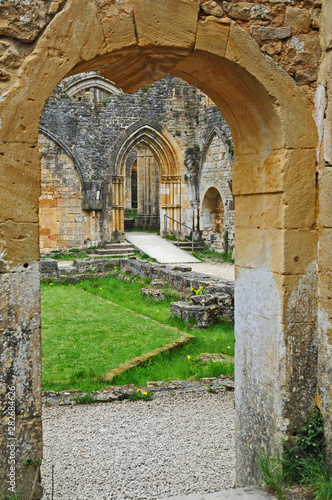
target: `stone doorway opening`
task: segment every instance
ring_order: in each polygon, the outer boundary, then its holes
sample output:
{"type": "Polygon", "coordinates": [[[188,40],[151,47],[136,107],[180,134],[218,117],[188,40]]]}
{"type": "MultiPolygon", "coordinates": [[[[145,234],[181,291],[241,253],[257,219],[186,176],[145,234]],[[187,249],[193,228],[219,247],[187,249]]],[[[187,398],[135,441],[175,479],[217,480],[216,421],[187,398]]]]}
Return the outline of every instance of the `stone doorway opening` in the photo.
{"type": "Polygon", "coordinates": [[[215,187],[211,187],[206,192],[202,200],[201,215],[200,219],[201,223],[203,238],[208,243],[211,248],[217,251],[223,251],[224,219],[224,205],[219,191],[215,187]]]}

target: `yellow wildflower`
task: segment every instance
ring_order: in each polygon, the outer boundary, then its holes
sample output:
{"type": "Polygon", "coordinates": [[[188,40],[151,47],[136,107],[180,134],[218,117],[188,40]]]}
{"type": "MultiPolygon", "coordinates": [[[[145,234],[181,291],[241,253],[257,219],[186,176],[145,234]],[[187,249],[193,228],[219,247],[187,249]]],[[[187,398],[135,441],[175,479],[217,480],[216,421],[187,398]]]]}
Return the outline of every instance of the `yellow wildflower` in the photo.
{"type": "Polygon", "coordinates": [[[227,346],[228,349],[230,349],[230,346],[227,346]]]}
{"type": "Polygon", "coordinates": [[[143,395],[148,395],[148,392],[143,392],[143,395]]]}
{"type": "Polygon", "coordinates": [[[137,389],[138,394],[140,392],[142,392],[142,389],[137,389]]]}
{"type": "Polygon", "coordinates": [[[188,354],[187,359],[191,359],[191,356],[189,355],[188,354]]]}

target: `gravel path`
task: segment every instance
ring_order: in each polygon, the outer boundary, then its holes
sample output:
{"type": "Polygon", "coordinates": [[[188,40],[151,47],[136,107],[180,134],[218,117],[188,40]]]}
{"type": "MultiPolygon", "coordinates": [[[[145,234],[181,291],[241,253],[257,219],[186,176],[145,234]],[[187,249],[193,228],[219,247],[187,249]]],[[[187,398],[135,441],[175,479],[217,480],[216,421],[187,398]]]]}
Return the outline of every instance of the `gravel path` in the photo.
{"type": "Polygon", "coordinates": [[[234,394],[230,392],[216,394],[191,392],[186,394],[180,392],[157,396],[150,402],[132,402],[127,400],[108,404],[67,407],[57,406],[43,409],[44,435],[44,455],[42,469],[42,477],[46,500],[51,498],[51,467],[54,463],[54,500],[126,500],[159,499],[175,495],[195,493],[209,493],[233,486],[235,461],[234,446],[234,394]]]}

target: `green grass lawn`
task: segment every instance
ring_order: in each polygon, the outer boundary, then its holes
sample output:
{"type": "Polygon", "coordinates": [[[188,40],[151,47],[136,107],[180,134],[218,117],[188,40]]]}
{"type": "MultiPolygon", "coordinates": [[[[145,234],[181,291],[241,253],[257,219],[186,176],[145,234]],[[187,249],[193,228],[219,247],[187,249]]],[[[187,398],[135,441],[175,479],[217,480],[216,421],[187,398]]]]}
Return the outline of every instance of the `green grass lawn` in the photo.
{"type": "Polygon", "coordinates": [[[42,285],[42,341],[43,363],[43,385],[46,390],[52,389],[56,390],[81,388],[87,384],[89,386],[91,379],[97,379],[97,385],[101,386],[106,384],[98,382],[106,372],[130,359],[164,345],[180,337],[180,333],[172,328],[157,324],[128,311],[110,304],[103,299],[87,293],[73,286],[50,285],[42,285]]]}
{"type": "Polygon", "coordinates": [[[86,391],[92,391],[109,384],[102,378],[107,372],[128,360],[162,346],[182,336],[182,332],[190,333],[195,336],[195,340],[171,353],[163,354],[143,365],[123,374],[111,382],[117,385],[132,383],[143,386],[148,380],[164,380],[198,378],[205,376],[217,376],[222,373],[232,373],[234,364],[209,363],[205,364],[195,359],[197,355],[204,352],[234,354],[234,337],[233,328],[226,323],[212,326],[205,330],[193,329],[178,318],[169,318],[171,298],[157,304],[138,295],[143,282],[125,282],[116,277],[110,277],[97,280],[88,280],[76,285],[42,285],[42,342],[43,364],[43,390],[80,389],[86,391]],[[136,315],[135,311],[161,323],[161,325],[136,315]],[[120,308],[112,305],[109,301],[119,304],[120,308]]]}

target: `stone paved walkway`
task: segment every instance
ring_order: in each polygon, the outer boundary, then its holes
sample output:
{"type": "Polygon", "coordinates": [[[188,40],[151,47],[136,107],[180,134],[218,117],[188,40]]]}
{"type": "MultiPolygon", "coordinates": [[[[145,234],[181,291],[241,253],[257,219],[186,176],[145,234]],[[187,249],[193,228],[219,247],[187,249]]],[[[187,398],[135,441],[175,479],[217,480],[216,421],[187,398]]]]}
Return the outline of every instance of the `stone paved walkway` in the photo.
{"type": "Polygon", "coordinates": [[[198,263],[194,263],[189,266],[192,267],[192,271],[218,277],[229,280],[235,280],[235,268],[234,264],[229,263],[225,262],[223,263],[215,264],[204,262],[200,262],[198,263]]]}
{"type": "Polygon", "coordinates": [[[188,252],[184,251],[160,236],[152,233],[136,232],[126,233],[126,239],[133,245],[140,250],[161,263],[198,263],[199,261],[188,252]]]}

